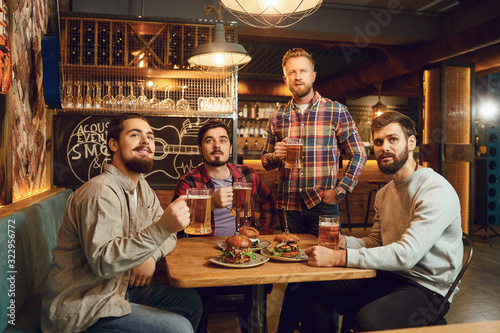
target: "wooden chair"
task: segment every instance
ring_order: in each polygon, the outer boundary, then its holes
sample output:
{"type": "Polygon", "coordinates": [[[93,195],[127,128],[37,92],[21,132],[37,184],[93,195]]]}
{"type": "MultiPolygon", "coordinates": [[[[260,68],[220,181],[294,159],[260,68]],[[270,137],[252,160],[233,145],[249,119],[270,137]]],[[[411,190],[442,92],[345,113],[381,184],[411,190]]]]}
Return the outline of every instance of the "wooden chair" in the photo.
{"type": "Polygon", "coordinates": [[[463,231],[464,255],[462,268],[449,289],[435,316],[431,322],[429,326],[442,325],[446,325],[446,320],[444,317],[443,311],[450,297],[462,278],[470,263],[471,262],[474,250],[474,245],[471,237],[463,231]]]}
{"type": "MultiPolygon", "coordinates": [[[[463,231],[464,255],[462,268],[450,287],[438,309],[434,317],[428,326],[446,325],[447,323],[443,313],[450,297],[462,278],[472,259],[474,248],[472,238],[463,231]]],[[[362,306],[358,303],[355,302],[343,305],[336,310],[342,317],[342,322],[340,332],[351,332],[351,330],[354,325],[354,321],[357,313],[362,306]]]]}
{"type": "Polygon", "coordinates": [[[387,180],[370,180],[367,182],[371,185],[376,185],[377,187],[378,188],[374,188],[369,191],[368,200],[366,208],[364,223],[364,229],[366,230],[368,224],[368,220],[369,214],[374,209],[372,207],[371,209],[372,195],[374,200],[376,194],[380,188],[386,185],[387,184],[387,180]]]}

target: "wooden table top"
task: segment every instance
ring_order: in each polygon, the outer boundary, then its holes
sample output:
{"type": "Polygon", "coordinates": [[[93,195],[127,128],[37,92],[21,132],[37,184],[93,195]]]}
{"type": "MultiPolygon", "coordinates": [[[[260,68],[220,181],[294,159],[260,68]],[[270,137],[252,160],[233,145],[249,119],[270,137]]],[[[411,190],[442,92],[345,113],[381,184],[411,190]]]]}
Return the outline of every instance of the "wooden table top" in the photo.
{"type": "MultiPolygon", "coordinates": [[[[376,276],[376,270],[341,267],[313,267],[307,265],[307,261],[297,262],[285,262],[270,260],[262,265],[248,268],[233,268],[223,267],[213,263],[208,260],[218,256],[218,248],[217,243],[224,240],[228,237],[189,237],[179,239],[175,250],[166,256],[166,265],[170,283],[176,287],[187,288],[247,285],[298,282],[370,278],[376,276]]],[[[304,249],[317,244],[317,238],[311,235],[300,234],[300,247],[304,249]]],[[[261,240],[273,241],[276,235],[265,235],[260,237],[261,240]]]]}
{"type": "Polygon", "coordinates": [[[500,332],[500,321],[490,321],[488,322],[464,323],[457,324],[443,325],[427,327],[421,327],[389,330],[377,331],[380,333],[384,332],[391,333],[468,333],[472,332],[491,333],[495,333],[500,332]]]}

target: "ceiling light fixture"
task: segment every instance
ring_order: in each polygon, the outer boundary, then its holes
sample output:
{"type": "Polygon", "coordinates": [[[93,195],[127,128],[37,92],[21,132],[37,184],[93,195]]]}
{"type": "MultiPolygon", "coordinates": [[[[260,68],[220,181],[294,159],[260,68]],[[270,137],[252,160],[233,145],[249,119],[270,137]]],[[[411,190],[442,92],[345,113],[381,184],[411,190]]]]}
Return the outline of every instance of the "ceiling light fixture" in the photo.
{"type": "Polygon", "coordinates": [[[204,6],[206,15],[214,11],[217,13],[217,20],[215,24],[215,28],[214,41],[210,43],[200,45],[194,48],[188,61],[198,69],[209,74],[216,74],[218,75],[229,74],[238,70],[248,63],[251,59],[248,53],[242,45],[235,43],[230,43],[225,41],[224,26],[221,19],[221,4],[219,0],[219,8],[215,8],[214,6],[204,6]]]}
{"type": "Polygon", "coordinates": [[[251,26],[261,28],[286,28],[296,23],[315,12],[321,5],[324,0],[221,0],[224,8],[243,22],[251,26]]]}
{"type": "Polygon", "coordinates": [[[381,82],[376,85],[378,89],[378,102],[374,105],[372,107],[372,117],[375,118],[387,111],[387,106],[382,103],[380,99],[381,93],[382,82],[381,82]]]}

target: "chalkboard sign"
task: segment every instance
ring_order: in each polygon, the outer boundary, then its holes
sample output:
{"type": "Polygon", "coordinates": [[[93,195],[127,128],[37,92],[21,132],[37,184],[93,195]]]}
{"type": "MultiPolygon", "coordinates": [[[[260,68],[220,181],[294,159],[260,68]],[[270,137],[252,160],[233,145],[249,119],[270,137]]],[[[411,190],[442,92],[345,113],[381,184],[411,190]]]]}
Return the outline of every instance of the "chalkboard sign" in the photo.
{"type": "MultiPolygon", "coordinates": [[[[54,115],[54,185],[62,187],[78,187],[93,177],[98,175],[102,172],[104,163],[110,162],[106,144],[107,126],[113,116],[54,115]]],[[[202,162],[202,159],[198,151],[197,136],[200,127],[211,118],[155,117],[147,117],[155,135],[154,170],[145,176],[152,188],[158,189],[175,187],[179,178],[202,162]]],[[[233,119],[229,118],[223,120],[232,128],[233,119]]]]}

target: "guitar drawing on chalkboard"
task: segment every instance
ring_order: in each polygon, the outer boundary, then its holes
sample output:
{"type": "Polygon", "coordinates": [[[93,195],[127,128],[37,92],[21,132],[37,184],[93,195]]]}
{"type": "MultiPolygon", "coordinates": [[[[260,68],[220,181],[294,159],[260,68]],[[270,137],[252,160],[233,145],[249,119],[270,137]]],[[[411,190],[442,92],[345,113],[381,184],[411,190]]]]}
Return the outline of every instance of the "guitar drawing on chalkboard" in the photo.
{"type": "MultiPolygon", "coordinates": [[[[187,118],[179,129],[172,125],[167,125],[159,127],[151,126],[155,135],[155,152],[153,158],[157,162],[153,171],[145,176],[146,178],[159,176],[164,179],[163,175],[170,179],[176,180],[195,167],[192,157],[199,156],[197,141],[197,135],[200,128],[207,120],[202,121],[198,119],[193,122],[187,118]],[[195,143],[190,145],[185,143],[195,143]]],[[[83,183],[102,172],[104,163],[110,162],[106,141],[106,134],[107,122],[95,122],[90,115],[77,124],[70,135],[66,149],[68,164],[74,176],[83,183]]]]}

